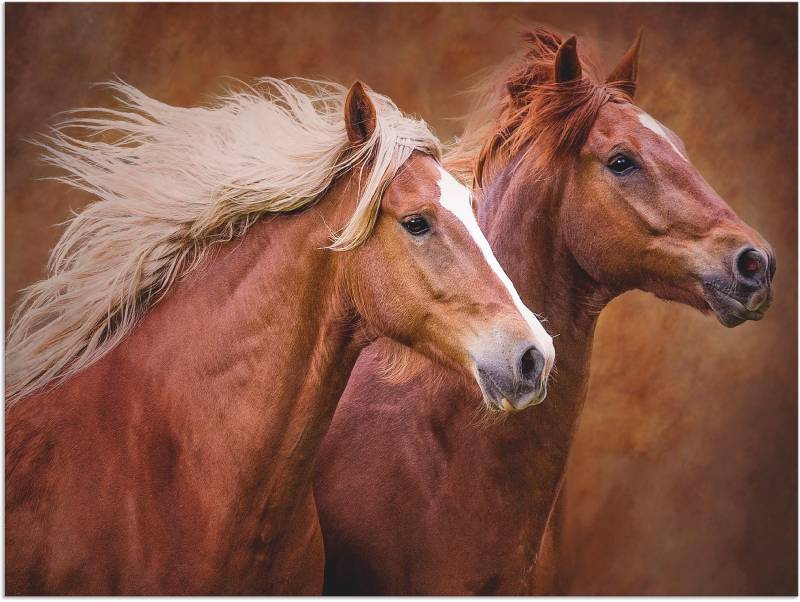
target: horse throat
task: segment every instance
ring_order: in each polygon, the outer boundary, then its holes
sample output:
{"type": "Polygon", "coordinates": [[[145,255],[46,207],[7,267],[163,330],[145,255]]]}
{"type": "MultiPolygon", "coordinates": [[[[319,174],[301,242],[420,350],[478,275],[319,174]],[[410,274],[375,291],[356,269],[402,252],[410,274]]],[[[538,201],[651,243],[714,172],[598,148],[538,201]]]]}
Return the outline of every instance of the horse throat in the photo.
{"type": "Polygon", "coordinates": [[[599,313],[615,295],[606,288],[592,280],[578,265],[567,246],[559,211],[564,199],[563,187],[551,184],[547,186],[525,181],[524,170],[514,169],[513,161],[486,189],[481,203],[480,222],[499,261],[515,284],[525,304],[546,320],[543,325],[554,338],[556,353],[556,371],[551,379],[549,394],[544,402],[504,421],[492,443],[492,455],[506,464],[505,470],[512,474],[521,499],[514,502],[530,505],[526,524],[521,525],[522,539],[529,541],[530,562],[536,562],[543,554],[540,545],[563,483],[569,451],[576,431],[587,392],[593,337],[599,313]]]}

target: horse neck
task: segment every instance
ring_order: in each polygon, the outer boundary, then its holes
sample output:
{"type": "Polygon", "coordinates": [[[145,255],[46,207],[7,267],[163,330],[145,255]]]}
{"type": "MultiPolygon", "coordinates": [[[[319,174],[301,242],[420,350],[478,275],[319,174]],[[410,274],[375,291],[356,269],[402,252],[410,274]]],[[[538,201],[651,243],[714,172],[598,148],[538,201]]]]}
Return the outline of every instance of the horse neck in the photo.
{"type": "Polygon", "coordinates": [[[222,247],[154,309],[115,355],[145,388],[134,383],[125,404],[142,406],[130,412],[133,416],[144,414],[149,422],[167,430],[177,449],[191,451],[193,461],[185,467],[193,481],[202,482],[222,514],[234,505],[242,519],[245,539],[261,528],[257,517],[274,517],[299,502],[310,485],[311,465],[360,348],[346,289],[347,254],[323,250],[330,241],[326,224],[342,224],[341,206],[347,204],[325,200],[305,212],[260,220],[244,238],[222,247]]]}
{"type": "Polygon", "coordinates": [[[552,182],[536,182],[520,168],[518,160],[509,163],[485,189],[479,208],[479,221],[499,261],[511,278],[525,303],[546,320],[545,327],[555,338],[557,369],[562,378],[557,378],[556,393],[565,385],[563,374],[568,372],[570,380],[587,377],[591,344],[598,314],[614,295],[611,291],[591,279],[578,265],[566,244],[565,227],[561,213],[566,188],[556,175],[552,182]]]}
{"type": "Polygon", "coordinates": [[[543,324],[554,337],[557,371],[551,379],[549,395],[542,404],[511,417],[495,428],[480,433],[493,456],[514,474],[520,496],[533,502],[532,521],[526,526],[532,542],[540,538],[562,482],[569,450],[586,396],[593,336],[598,315],[614,295],[593,281],[577,264],[565,242],[565,227],[560,216],[565,187],[557,182],[549,185],[529,181],[522,169],[512,162],[486,189],[480,207],[479,221],[499,261],[515,284],[524,302],[546,320],[543,324]]]}

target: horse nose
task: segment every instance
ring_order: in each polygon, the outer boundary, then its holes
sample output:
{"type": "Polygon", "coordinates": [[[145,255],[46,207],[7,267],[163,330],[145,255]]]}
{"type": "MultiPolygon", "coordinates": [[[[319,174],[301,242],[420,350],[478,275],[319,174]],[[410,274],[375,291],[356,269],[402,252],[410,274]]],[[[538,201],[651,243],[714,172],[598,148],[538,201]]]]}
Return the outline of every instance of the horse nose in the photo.
{"type": "Polygon", "coordinates": [[[510,412],[515,412],[542,402],[546,398],[548,376],[554,360],[554,350],[529,339],[516,344],[506,339],[499,339],[475,356],[475,368],[477,380],[489,405],[510,412]]]}
{"type": "Polygon", "coordinates": [[[549,369],[545,351],[537,344],[529,343],[517,357],[514,370],[513,394],[505,396],[508,403],[503,405],[504,409],[508,411],[518,411],[542,402],[546,395],[546,388],[549,369]]]}
{"type": "Polygon", "coordinates": [[[736,268],[736,277],[742,284],[753,286],[759,286],[764,284],[774,275],[775,269],[775,264],[768,254],[753,247],[748,247],[741,250],[737,256],[735,264],[736,268]]]}
{"type": "Polygon", "coordinates": [[[537,387],[543,379],[543,372],[545,368],[545,356],[536,346],[532,346],[524,351],[518,363],[519,376],[522,382],[532,387],[537,387]]]}

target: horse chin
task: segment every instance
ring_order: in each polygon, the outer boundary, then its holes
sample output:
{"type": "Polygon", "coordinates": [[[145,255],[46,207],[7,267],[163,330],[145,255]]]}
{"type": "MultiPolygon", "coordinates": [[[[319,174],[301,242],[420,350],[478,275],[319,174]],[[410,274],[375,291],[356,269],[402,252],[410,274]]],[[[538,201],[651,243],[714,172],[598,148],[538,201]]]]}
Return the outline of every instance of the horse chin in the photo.
{"type": "Polygon", "coordinates": [[[490,399],[484,398],[484,403],[489,412],[496,414],[512,414],[520,412],[522,409],[514,407],[507,398],[504,397],[499,399],[490,399]]]}
{"type": "Polygon", "coordinates": [[[492,414],[505,414],[510,412],[505,408],[511,407],[509,402],[506,399],[496,400],[484,396],[483,401],[484,406],[486,410],[492,414]]]}

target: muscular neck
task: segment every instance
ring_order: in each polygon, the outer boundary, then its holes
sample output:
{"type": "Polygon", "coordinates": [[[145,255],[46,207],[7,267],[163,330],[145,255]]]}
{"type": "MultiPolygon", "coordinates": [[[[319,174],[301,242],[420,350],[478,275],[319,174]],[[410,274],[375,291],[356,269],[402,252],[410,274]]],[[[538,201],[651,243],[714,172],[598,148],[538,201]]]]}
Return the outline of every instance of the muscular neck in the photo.
{"type": "Polygon", "coordinates": [[[542,404],[511,417],[486,434],[493,456],[506,464],[505,470],[514,474],[518,494],[532,510],[521,531],[533,561],[539,553],[538,546],[562,483],[569,451],[586,395],[593,337],[598,314],[614,295],[595,282],[578,266],[566,245],[559,213],[563,194],[558,186],[544,187],[524,180],[524,170],[513,169],[512,164],[486,188],[480,207],[480,222],[499,261],[514,282],[524,302],[547,321],[543,324],[555,338],[556,372],[552,375],[548,396],[542,404]]]}
{"type": "MultiPolygon", "coordinates": [[[[599,313],[614,296],[612,292],[592,280],[578,265],[567,246],[560,213],[563,193],[559,185],[546,186],[528,181],[524,172],[512,163],[486,188],[480,203],[479,221],[498,259],[514,282],[524,302],[546,321],[544,325],[555,338],[557,373],[569,373],[569,380],[586,379],[593,335],[599,313]]],[[[556,377],[547,399],[557,396],[570,384],[556,377]]],[[[546,401],[534,413],[551,404],[546,401]]]]}
{"type": "MultiPolygon", "coordinates": [[[[232,483],[227,532],[233,554],[228,564],[247,566],[254,548],[239,542],[253,542],[269,568],[271,552],[286,538],[302,548],[313,532],[285,532],[298,526],[309,530],[317,520],[303,520],[310,499],[313,462],[361,347],[343,281],[346,255],[321,249],[329,242],[317,207],[301,215],[284,217],[259,225],[235,253],[249,255],[221,288],[234,293],[217,306],[209,303],[209,328],[202,340],[218,342],[219,348],[204,343],[192,365],[185,366],[189,377],[204,381],[202,400],[206,417],[217,416],[206,424],[228,443],[221,448],[210,445],[206,452],[225,453],[229,470],[241,476],[238,483],[232,483]]],[[[335,217],[326,216],[327,223],[339,223],[335,217]]],[[[218,474],[225,481],[230,476],[218,474]]]]}
{"type": "MultiPolygon", "coordinates": [[[[310,483],[314,459],[362,344],[343,283],[348,255],[324,250],[329,230],[323,224],[339,224],[339,210],[322,204],[303,213],[262,220],[243,238],[221,248],[155,307],[126,341],[86,374],[117,399],[99,396],[99,404],[115,404],[113,422],[131,437],[120,437],[114,445],[128,461],[126,472],[134,478],[118,482],[141,507],[131,508],[130,525],[139,521],[146,526],[131,531],[131,549],[169,549],[192,567],[192,591],[283,591],[281,583],[299,560],[281,549],[307,550],[316,522],[310,483]],[[217,583],[219,566],[240,577],[235,584],[217,583]],[[136,494],[140,483],[160,482],[150,498],[136,494]],[[177,525],[172,531],[148,528],[160,521],[177,525]]],[[[172,581],[171,574],[158,577],[161,586],[172,581]]]]}

